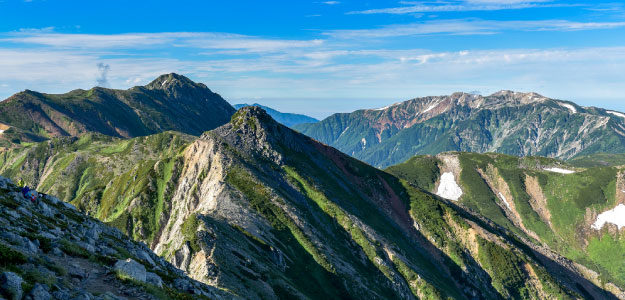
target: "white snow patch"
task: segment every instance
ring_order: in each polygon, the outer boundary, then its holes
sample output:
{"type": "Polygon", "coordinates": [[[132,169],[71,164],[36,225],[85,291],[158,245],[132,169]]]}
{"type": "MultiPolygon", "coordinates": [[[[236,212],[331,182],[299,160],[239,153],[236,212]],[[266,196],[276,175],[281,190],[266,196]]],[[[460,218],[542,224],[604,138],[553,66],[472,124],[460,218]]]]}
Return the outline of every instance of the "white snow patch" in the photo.
{"type": "Polygon", "coordinates": [[[164,82],[163,80],[162,86],[164,86],[167,82],[169,80],[165,80],[164,82]]]}
{"type": "Polygon", "coordinates": [[[573,105],[565,103],[558,102],[558,104],[570,110],[572,114],[573,113],[577,113],[577,111],[575,107],[573,105]]]}
{"type": "Polygon", "coordinates": [[[625,205],[619,203],[614,209],[601,213],[597,218],[596,222],[592,226],[593,229],[599,230],[607,223],[611,223],[617,225],[619,229],[625,226],[625,205]]]}
{"type": "Polygon", "coordinates": [[[424,113],[425,113],[433,109],[439,105],[440,103],[441,102],[436,102],[438,103],[435,103],[431,105],[423,111],[421,112],[424,113]]]}
{"type": "Polygon", "coordinates": [[[446,172],[441,175],[440,182],[436,195],[444,198],[456,201],[460,198],[463,193],[461,189],[455,181],[453,173],[449,172],[446,172]]]}
{"type": "Polygon", "coordinates": [[[340,138],[349,128],[349,126],[347,126],[341,133],[338,138],[340,138]]]}
{"type": "Polygon", "coordinates": [[[509,209],[511,209],[509,202],[507,200],[504,195],[500,192],[498,193],[500,197],[508,208],[509,209]]]}
{"type": "Polygon", "coordinates": [[[389,106],[381,107],[382,108],[373,109],[371,110],[377,111],[381,111],[386,109],[392,106],[390,104],[389,106]]]}
{"type": "Polygon", "coordinates": [[[543,170],[551,172],[559,173],[564,174],[571,174],[576,172],[572,170],[570,170],[554,167],[550,168],[543,168],[543,170]]]}
{"type": "Polygon", "coordinates": [[[625,114],[619,112],[613,111],[607,111],[608,114],[610,114],[623,118],[625,118],[625,114]]]}

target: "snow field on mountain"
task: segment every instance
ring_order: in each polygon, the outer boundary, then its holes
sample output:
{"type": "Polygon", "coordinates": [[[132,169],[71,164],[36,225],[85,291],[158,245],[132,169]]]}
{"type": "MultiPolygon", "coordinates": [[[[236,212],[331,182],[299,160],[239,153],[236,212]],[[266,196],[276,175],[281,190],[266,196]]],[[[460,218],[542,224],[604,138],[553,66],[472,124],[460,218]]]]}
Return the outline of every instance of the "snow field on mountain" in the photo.
{"type": "Polygon", "coordinates": [[[441,197],[452,200],[456,201],[460,198],[463,193],[462,190],[455,181],[453,173],[449,172],[444,172],[440,179],[440,183],[436,194],[441,197]]]}

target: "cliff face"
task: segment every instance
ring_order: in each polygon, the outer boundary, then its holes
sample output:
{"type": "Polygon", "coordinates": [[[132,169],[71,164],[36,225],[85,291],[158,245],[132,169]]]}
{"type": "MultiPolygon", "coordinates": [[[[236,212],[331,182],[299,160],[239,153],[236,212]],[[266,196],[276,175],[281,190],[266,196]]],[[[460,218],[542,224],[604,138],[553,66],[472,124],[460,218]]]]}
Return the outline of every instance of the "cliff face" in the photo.
{"type": "Polygon", "coordinates": [[[436,154],[447,151],[494,152],[522,156],[537,155],[562,159],[602,152],[617,153],[625,151],[625,114],[597,108],[582,108],[570,102],[547,98],[537,94],[502,91],[489,96],[485,96],[457,93],[447,96],[417,98],[380,109],[359,110],[349,114],[336,114],[314,124],[301,124],[293,127],[307,135],[375,166],[385,167],[402,162],[417,154],[436,154]]]}
{"type": "Polygon", "coordinates": [[[1,172],[17,177],[21,174],[31,174],[25,180],[45,191],[63,191],[65,200],[150,246],[154,251],[197,280],[245,298],[475,298],[575,298],[590,295],[601,298],[615,297],[557,255],[547,256],[533,247],[530,241],[431,193],[425,188],[372,167],[277,123],[260,108],[246,107],[237,112],[228,123],[195,139],[177,133],[164,133],[147,137],[124,140],[95,136],[71,140],[57,140],[3,152],[1,172]]]}
{"type": "Polygon", "coordinates": [[[90,299],[125,299],[129,297],[156,299],[172,299],[192,296],[199,299],[234,299],[234,295],[188,278],[184,273],[153,253],[145,244],[132,241],[118,230],[79,212],[71,205],[63,202],[52,196],[41,196],[34,202],[24,197],[19,189],[4,177],[0,177],[0,224],[2,228],[0,235],[0,296],[10,299],[68,299],[76,297],[90,299]]]}

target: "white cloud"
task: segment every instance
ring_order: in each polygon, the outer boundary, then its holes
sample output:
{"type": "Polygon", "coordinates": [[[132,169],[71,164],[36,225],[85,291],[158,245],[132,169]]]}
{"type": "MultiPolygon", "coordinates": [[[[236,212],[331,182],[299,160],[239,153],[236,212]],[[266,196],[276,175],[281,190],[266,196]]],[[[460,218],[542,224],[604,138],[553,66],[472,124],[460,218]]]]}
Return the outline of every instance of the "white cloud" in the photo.
{"type": "Polygon", "coordinates": [[[324,3],[322,4],[332,5],[336,5],[342,3],[338,1],[326,1],[321,3],[324,3]]]}
{"type": "Polygon", "coordinates": [[[348,12],[348,14],[410,14],[415,13],[438,12],[467,11],[487,11],[502,10],[523,9],[539,7],[571,6],[570,5],[554,4],[545,3],[552,1],[546,0],[535,0],[531,1],[515,0],[506,1],[490,0],[466,0],[464,1],[416,2],[410,1],[404,1],[400,2],[404,6],[397,7],[373,9],[348,12]]]}
{"type": "Polygon", "coordinates": [[[439,20],[417,23],[386,26],[374,29],[336,30],[328,31],[323,34],[337,38],[354,38],[358,39],[367,38],[381,38],[416,35],[449,34],[466,35],[493,34],[505,31],[571,31],[605,29],[609,29],[625,27],[625,22],[575,22],[563,20],[514,21],[500,21],[469,19],[460,19],[456,20],[439,20]]]}

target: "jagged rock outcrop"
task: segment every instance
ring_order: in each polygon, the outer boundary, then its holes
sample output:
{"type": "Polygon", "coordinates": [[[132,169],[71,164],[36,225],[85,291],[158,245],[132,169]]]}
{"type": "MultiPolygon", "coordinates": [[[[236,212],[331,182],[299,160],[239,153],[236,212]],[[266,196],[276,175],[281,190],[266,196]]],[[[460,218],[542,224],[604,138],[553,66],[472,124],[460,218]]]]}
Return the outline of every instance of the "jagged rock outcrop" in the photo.
{"type": "Polygon", "coordinates": [[[335,114],[315,124],[301,124],[293,127],[301,132],[375,166],[385,167],[402,162],[417,154],[437,154],[445,151],[496,152],[520,156],[537,155],[564,159],[601,152],[618,153],[625,151],[625,114],[594,107],[581,107],[571,102],[548,98],[535,93],[523,93],[508,91],[501,91],[489,96],[460,93],[444,96],[417,98],[378,109],[359,110],[352,113],[335,114]]]}

